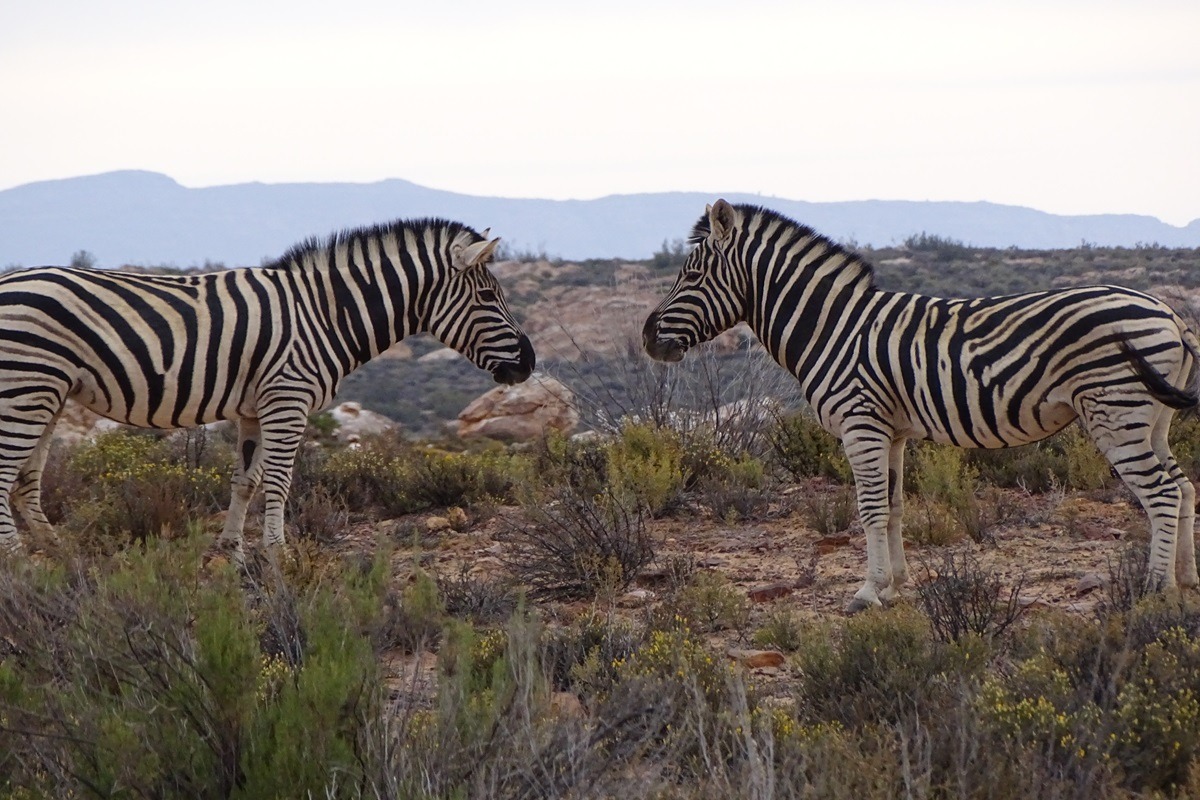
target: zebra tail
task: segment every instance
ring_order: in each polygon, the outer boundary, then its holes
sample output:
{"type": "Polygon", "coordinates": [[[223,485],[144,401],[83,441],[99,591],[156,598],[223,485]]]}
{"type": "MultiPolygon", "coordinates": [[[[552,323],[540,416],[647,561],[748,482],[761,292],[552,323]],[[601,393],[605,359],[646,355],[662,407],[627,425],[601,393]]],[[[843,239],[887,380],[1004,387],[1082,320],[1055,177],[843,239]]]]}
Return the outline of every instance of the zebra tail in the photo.
{"type": "Polygon", "coordinates": [[[1193,356],[1192,373],[1189,377],[1189,389],[1180,389],[1172,384],[1124,339],[1118,342],[1120,348],[1130,363],[1138,378],[1154,398],[1170,408],[1190,414],[1200,409],[1200,389],[1197,385],[1197,364],[1200,359],[1200,347],[1194,343],[1196,336],[1185,337],[1184,345],[1193,356]],[[1187,338],[1194,340],[1189,342],[1187,338]]]}

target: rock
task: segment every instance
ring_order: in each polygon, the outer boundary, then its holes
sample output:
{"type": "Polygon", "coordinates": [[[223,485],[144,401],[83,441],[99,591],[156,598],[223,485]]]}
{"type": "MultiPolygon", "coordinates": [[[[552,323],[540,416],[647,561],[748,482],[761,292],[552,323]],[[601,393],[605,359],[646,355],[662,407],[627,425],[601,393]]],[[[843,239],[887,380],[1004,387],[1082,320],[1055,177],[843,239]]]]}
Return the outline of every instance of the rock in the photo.
{"type": "Polygon", "coordinates": [[[585,717],[586,712],[582,703],[578,696],[573,693],[560,691],[551,693],[550,702],[551,711],[562,717],[578,719],[585,717]]]}
{"type": "Polygon", "coordinates": [[[1078,597],[1089,593],[1103,586],[1106,582],[1103,577],[1095,573],[1087,573],[1081,577],[1075,588],[1075,596],[1078,597]]]}
{"type": "Polygon", "coordinates": [[[339,424],[333,434],[334,438],[343,442],[357,441],[364,436],[381,434],[396,427],[397,423],[385,416],[362,408],[360,402],[348,401],[329,409],[330,416],[339,424]]]}
{"type": "Polygon", "coordinates": [[[795,588],[792,584],[784,583],[776,583],[765,586],[755,588],[748,591],[748,596],[751,601],[758,603],[768,602],[792,594],[795,588]]]}
{"type": "Polygon", "coordinates": [[[645,605],[655,598],[654,592],[644,589],[635,589],[625,593],[619,598],[616,601],[617,606],[623,608],[637,608],[645,605]]]}
{"type": "Polygon", "coordinates": [[[848,546],[851,540],[849,533],[837,533],[821,537],[816,543],[816,550],[822,555],[827,554],[848,546]]]}
{"type": "Polygon", "coordinates": [[[459,414],[457,435],[464,439],[485,437],[510,442],[535,441],[550,431],[569,432],[579,423],[579,415],[573,404],[573,395],[565,385],[553,378],[536,373],[524,383],[494,388],[472,402],[459,414]]]}
{"type": "Polygon", "coordinates": [[[451,529],[452,525],[450,520],[445,517],[437,516],[432,516],[425,519],[425,526],[428,532],[438,532],[451,529]]]}
{"type": "Polygon", "coordinates": [[[417,363],[431,363],[453,361],[464,357],[454,349],[448,347],[444,347],[426,354],[417,359],[417,363]]]}
{"type": "Polygon", "coordinates": [[[448,509],[446,516],[451,528],[460,532],[465,530],[469,525],[469,518],[462,508],[456,506],[448,509]]]}
{"type": "Polygon", "coordinates": [[[786,658],[781,652],[772,650],[746,650],[734,648],[727,651],[727,656],[732,660],[737,662],[750,669],[769,668],[776,668],[781,667],[786,663],[786,658]]]}
{"type": "Polygon", "coordinates": [[[92,439],[103,433],[121,428],[120,423],[104,418],[75,402],[68,400],[56,424],[53,435],[55,440],[71,447],[92,439]]]}

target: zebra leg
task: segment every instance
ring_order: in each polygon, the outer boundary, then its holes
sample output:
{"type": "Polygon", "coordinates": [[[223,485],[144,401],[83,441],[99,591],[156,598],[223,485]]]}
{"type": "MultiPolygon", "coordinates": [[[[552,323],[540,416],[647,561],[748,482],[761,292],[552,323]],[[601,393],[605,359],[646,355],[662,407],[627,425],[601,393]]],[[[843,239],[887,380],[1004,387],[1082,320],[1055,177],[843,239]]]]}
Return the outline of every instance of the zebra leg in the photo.
{"type": "Polygon", "coordinates": [[[54,428],[62,411],[61,407],[46,426],[28,460],[18,473],[12,497],[13,504],[33,534],[44,537],[53,537],[55,533],[54,528],[46,517],[41,505],[42,476],[52,441],[54,428]]]}
{"type": "Polygon", "coordinates": [[[1178,464],[1170,449],[1168,441],[1170,425],[1174,415],[1173,410],[1164,407],[1155,423],[1151,435],[1151,441],[1155,453],[1164,466],[1170,477],[1180,489],[1180,501],[1177,530],[1175,566],[1175,574],[1178,584],[1185,587],[1194,587],[1200,584],[1200,576],[1197,571],[1194,534],[1195,501],[1196,496],[1194,487],[1178,464]]]}
{"type": "Polygon", "coordinates": [[[867,571],[865,583],[855,594],[847,608],[848,613],[855,613],[871,606],[882,605],[881,591],[886,594],[891,587],[892,577],[888,539],[889,525],[888,472],[891,437],[860,430],[846,436],[842,441],[855,478],[859,515],[867,540],[867,571]]]}
{"type": "Polygon", "coordinates": [[[887,532],[891,581],[889,586],[880,593],[880,599],[884,602],[889,602],[899,597],[899,588],[908,581],[908,570],[902,535],[904,496],[903,483],[904,459],[906,439],[899,439],[892,442],[889,451],[888,478],[888,494],[889,502],[887,532]]]}
{"type": "MultiPolygon", "coordinates": [[[[1089,435],[1139,502],[1149,517],[1151,529],[1151,547],[1148,566],[1147,584],[1149,589],[1166,590],[1176,587],[1176,550],[1183,492],[1155,451],[1151,426],[1158,416],[1126,410],[1123,406],[1108,410],[1090,404],[1083,407],[1080,414],[1089,435]]],[[[1150,411],[1150,402],[1141,407],[1150,411]]]]}
{"type": "Polygon", "coordinates": [[[293,464],[307,424],[307,409],[291,406],[273,412],[269,417],[265,413],[261,419],[262,434],[261,447],[263,454],[263,485],[265,500],[263,539],[271,562],[278,567],[279,552],[284,544],[284,510],[291,483],[293,464]]]}
{"type": "Polygon", "coordinates": [[[250,418],[241,418],[239,422],[239,435],[237,461],[232,481],[231,502],[220,539],[221,544],[229,551],[234,562],[239,566],[244,566],[243,534],[247,509],[258,487],[262,474],[263,463],[259,420],[250,418]]]}
{"type": "Polygon", "coordinates": [[[21,544],[10,500],[15,486],[26,465],[42,443],[43,434],[55,414],[43,404],[39,405],[30,391],[10,390],[0,405],[0,550],[14,551],[20,549],[21,544]]]}

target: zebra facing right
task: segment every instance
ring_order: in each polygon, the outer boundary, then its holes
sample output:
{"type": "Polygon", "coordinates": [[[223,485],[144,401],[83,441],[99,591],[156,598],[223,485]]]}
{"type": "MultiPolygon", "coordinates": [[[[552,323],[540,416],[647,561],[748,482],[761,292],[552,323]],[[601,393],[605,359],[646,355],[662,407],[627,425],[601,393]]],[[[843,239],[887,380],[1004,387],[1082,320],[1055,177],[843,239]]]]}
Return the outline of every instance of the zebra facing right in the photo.
{"type": "Polygon", "coordinates": [[[812,230],[770,210],[718,200],[696,224],[691,239],[694,245],[670,293],[647,319],[643,331],[645,349],[656,360],[679,361],[689,349],[744,320],[775,359],[798,378],[803,395],[824,427],[842,441],[855,478],[860,518],[867,536],[867,575],[848,608],[852,611],[892,599],[909,576],[901,536],[904,441],[920,437],[963,447],[999,448],[1030,443],[1054,434],[1076,419],[1148,513],[1152,531],[1148,581],[1156,588],[1199,585],[1194,546],[1195,491],[1167,446],[1173,412],[1200,407],[1197,377],[1200,340],[1170,307],[1150,295],[1114,286],[1094,286],[989,298],[945,299],[882,290],[875,285],[871,264],[812,230]]]}
{"type": "Polygon", "coordinates": [[[104,417],[135,426],[168,430],[223,420],[238,420],[239,438],[231,503],[221,538],[239,562],[242,557],[242,532],[248,504],[261,485],[265,496],[263,538],[273,561],[284,539],[283,507],[290,487],[293,462],[310,413],[330,405],[344,377],[409,334],[429,332],[505,384],[524,381],[535,367],[534,349],[508,310],[501,288],[487,267],[498,242],[458,222],[424,218],[364,228],[301,244],[268,266],[184,276],[167,276],[65,268],[31,268],[0,275],[0,548],[15,548],[19,540],[9,498],[32,530],[45,534],[53,532],[40,504],[41,478],[54,425],[69,397],[104,417]]]}

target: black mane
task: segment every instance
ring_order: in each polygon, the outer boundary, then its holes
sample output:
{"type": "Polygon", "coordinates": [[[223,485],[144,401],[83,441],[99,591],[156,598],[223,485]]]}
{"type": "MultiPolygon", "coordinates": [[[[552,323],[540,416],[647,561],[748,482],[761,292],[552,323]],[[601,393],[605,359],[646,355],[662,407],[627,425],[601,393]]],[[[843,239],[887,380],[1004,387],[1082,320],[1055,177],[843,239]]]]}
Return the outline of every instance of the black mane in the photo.
{"type": "Polygon", "coordinates": [[[482,236],[472,228],[460,222],[448,220],[441,218],[431,217],[408,220],[403,219],[339,231],[325,237],[311,237],[293,246],[279,258],[272,261],[270,266],[280,266],[296,261],[301,261],[307,256],[317,252],[331,251],[341,245],[363,239],[381,238],[391,234],[402,238],[403,231],[410,230],[418,233],[430,229],[445,229],[446,241],[451,241],[460,233],[465,231],[473,235],[475,241],[482,241],[482,236]]]}
{"type": "MultiPolygon", "coordinates": [[[[748,220],[755,217],[768,222],[777,220],[790,230],[785,241],[789,242],[804,238],[812,239],[823,245],[828,252],[843,253],[848,257],[848,262],[856,263],[869,277],[874,284],[874,270],[871,264],[850,248],[842,245],[809,227],[773,210],[753,204],[732,204],[741,214],[743,218],[748,220]]],[[[705,212],[696,222],[688,238],[689,244],[697,244],[711,233],[709,216],[705,212]]]]}

